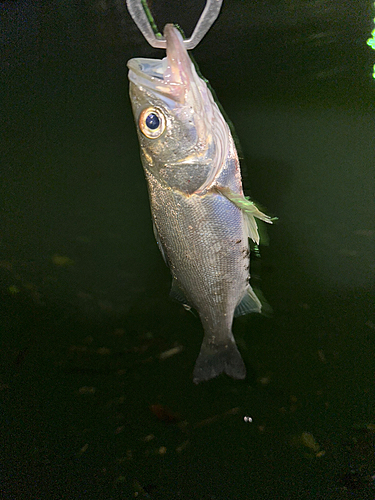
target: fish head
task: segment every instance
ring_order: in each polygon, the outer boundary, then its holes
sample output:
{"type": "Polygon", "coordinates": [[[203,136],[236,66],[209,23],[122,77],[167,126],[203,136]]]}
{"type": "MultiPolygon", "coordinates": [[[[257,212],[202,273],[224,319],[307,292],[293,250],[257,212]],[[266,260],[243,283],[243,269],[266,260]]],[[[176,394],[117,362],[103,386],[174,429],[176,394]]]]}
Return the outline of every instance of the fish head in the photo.
{"type": "Polygon", "coordinates": [[[163,60],[138,58],[128,61],[130,88],[130,96],[140,144],[142,161],[144,168],[166,186],[190,194],[201,192],[211,185],[223,166],[228,149],[228,140],[229,128],[221,114],[205,81],[198,75],[195,67],[188,54],[179,30],[171,24],[167,24],[164,30],[164,35],[167,42],[166,56],[163,60]]]}

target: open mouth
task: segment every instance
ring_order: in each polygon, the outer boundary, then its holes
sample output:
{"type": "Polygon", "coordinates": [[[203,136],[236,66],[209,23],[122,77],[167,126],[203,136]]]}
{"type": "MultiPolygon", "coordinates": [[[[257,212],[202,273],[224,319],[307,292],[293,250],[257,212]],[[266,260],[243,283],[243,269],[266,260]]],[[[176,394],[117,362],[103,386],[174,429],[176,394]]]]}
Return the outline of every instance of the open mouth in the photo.
{"type": "Polygon", "coordinates": [[[147,79],[151,82],[155,79],[160,80],[164,80],[164,73],[166,69],[168,63],[166,58],[161,60],[157,59],[135,58],[128,61],[128,68],[139,77],[147,79]]]}

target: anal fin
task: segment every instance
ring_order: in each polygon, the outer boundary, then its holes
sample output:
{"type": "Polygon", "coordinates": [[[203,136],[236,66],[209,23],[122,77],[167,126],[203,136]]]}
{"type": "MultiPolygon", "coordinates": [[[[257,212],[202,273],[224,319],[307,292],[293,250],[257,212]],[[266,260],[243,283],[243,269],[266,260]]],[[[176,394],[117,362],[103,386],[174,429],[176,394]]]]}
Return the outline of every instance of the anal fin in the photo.
{"type": "Polygon", "coordinates": [[[237,306],[235,310],[234,315],[236,317],[247,314],[252,313],[260,313],[262,310],[262,304],[261,302],[253,290],[250,285],[249,286],[245,295],[237,306]]]}

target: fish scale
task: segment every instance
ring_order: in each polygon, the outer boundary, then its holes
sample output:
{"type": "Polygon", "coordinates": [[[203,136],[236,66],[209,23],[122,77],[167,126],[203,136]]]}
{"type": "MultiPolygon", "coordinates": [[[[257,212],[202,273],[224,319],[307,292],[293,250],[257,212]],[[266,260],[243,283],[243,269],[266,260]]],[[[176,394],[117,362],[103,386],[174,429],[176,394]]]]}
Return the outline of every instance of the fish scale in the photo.
{"type": "MultiPolygon", "coordinates": [[[[244,365],[235,345],[231,329],[235,308],[244,296],[248,287],[249,269],[248,237],[243,213],[230,201],[218,193],[209,191],[198,194],[189,195],[167,188],[148,171],[146,177],[148,183],[152,215],[162,247],[173,276],[186,299],[186,303],[195,308],[198,312],[205,331],[205,338],[194,372],[194,382],[209,379],[219,371],[226,371],[236,378],[242,378],[245,373],[244,365]],[[232,364],[230,369],[223,364],[222,355],[217,356],[217,351],[225,353],[230,350],[232,364]]],[[[232,155],[228,155],[226,163],[225,176],[233,184],[236,177],[235,172],[230,172],[230,166],[236,168],[236,163],[232,161],[232,155]]],[[[237,191],[242,190],[239,184],[237,191]]]]}

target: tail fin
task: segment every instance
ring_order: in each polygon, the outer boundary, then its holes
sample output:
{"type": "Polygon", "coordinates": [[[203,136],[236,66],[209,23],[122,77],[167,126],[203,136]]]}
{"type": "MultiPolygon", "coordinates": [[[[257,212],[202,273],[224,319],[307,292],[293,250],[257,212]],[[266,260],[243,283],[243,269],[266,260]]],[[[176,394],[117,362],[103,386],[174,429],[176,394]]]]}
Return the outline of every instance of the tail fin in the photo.
{"type": "Polygon", "coordinates": [[[196,385],[201,382],[209,380],[216,377],[223,372],[235,379],[244,379],[246,376],[246,369],[244,363],[235,343],[234,340],[229,339],[226,343],[215,344],[211,344],[207,342],[203,342],[200,352],[196,362],[193,374],[193,381],[196,385]]]}

